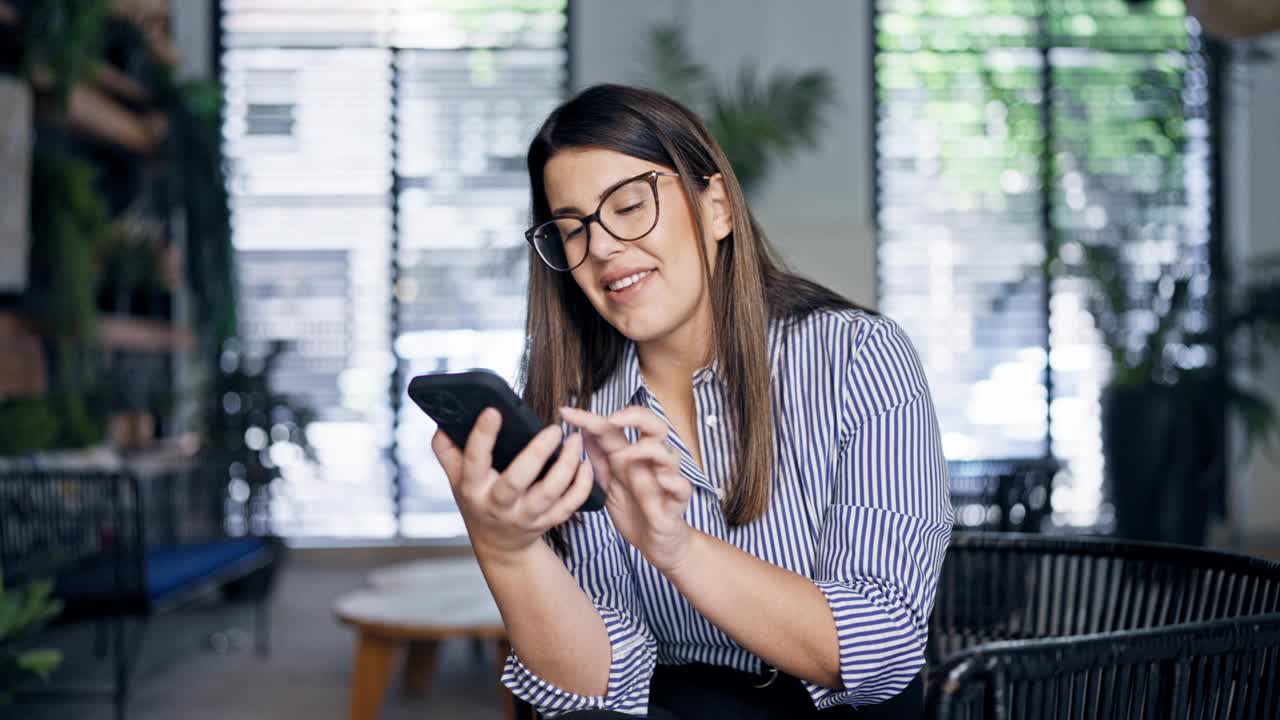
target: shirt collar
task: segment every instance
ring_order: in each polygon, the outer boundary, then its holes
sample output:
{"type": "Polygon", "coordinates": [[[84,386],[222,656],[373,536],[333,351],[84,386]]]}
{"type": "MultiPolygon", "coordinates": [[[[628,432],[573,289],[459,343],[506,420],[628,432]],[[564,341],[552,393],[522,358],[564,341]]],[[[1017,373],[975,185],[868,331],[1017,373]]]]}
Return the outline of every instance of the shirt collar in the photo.
{"type": "MultiPolygon", "coordinates": [[[[625,404],[636,404],[644,399],[643,393],[649,393],[640,370],[637,350],[634,341],[626,340],[619,365],[599,391],[609,397],[622,397],[625,404]]],[[[787,322],[780,320],[770,320],[767,338],[771,379],[776,380],[781,357],[783,353],[783,344],[787,322]]],[[[693,380],[695,386],[707,381],[718,380],[723,383],[722,365],[718,360],[714,360],[694,373],[693,380]]]]}

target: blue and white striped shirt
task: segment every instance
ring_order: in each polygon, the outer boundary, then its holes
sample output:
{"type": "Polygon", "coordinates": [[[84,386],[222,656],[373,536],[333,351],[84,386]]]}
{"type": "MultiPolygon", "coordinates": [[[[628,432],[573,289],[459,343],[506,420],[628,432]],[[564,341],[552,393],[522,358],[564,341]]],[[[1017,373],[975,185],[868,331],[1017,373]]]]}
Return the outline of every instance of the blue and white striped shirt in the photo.
{"type": "MultiPolygon", "coordinates": [[[[705,466],[700,469],[672,429],[670,439],[680,453],[682,472],[695,488],[685,517],[692,526],[767,561],[812,579],[828,600],[835,620],[840,650],[841,691],[805,682],[816,708],[876,703],[898,694],[923,666],[928,620],[952,523],[947,468],[922,366],[903,330],[886,318],[852,310],[821,310],[785,325],[774,321],[768,333],[775,416],[775,467],[769,505],[764,515],[742,527],[729,529],[721,507],[733,458],[727,392],[713,365],[699,370],[693,377],[696,425],[705,466]]],[[[647,712],[650,680],[656,664],[707,663],[760,673],[766,665],[707,620],[618,533],[606,511],[579,515],[583,522],[566,524],[569,569],[600,612],[612,645],[612,658],[606,695],[591,697],[565,692],[537,676],[511,652],[501,682],[545,715],[599,706],[637,715],[647,712]]],[[[607,415],[631,404],[647,406],[665,418],[656,397],[645,388],[634,346],[630,344],[618,369],[592,398],[591,410],[607,415]]]]}

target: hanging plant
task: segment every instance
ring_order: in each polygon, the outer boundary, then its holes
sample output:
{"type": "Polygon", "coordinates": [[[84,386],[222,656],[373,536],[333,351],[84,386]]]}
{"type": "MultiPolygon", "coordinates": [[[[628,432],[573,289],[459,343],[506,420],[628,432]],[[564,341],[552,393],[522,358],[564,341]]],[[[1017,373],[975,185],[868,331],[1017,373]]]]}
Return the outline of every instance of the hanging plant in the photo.
{"type": "Polygon", "coordinates": [[[133,313],[132,298],[137,291],[164,287],[163,254],[165,250],[165,229],[161,221],[136,213],[129,213],[113,221],[102,254],[101,262],[103,287],[110,300],[111,312],[127,315],[133,313]]]}
{"type": "Polygon", "coordinates": [[[99,254],[110,232],[105,209],[95,189],[93,169],[44,143],[33,156],[31,219],[32,246],[31,265],[32,289],[26,298],[29,308],[53,342],[53,359],[50,406],[58,419],[58,442],[65,447],[82,447],[98,441],[102,435],[102,424],[90,409],[90,400],[95,394],[94,342],[96,326],[96,300],[99,281],[99,254]]]}
{"type": "Polygon", "coordinates": [[[65,103],[71,87],[96,67],[100,57],[102,38],[108,12],[108,0],[20,0],[15,3],[10,0],[15,5],[21,19],[22,41],[22,69],[29,78],[49,81],[53,94],[60,104],[65,103]]]}
{"type": "Polygon", "coordinates": [[[91,167],[57,150],[39,146],[33,157],[31,200],[32,275],[40,281],[32,284],[43,289],[43,323],[51,334],[62,338],[91,339],[95,328],[97,291],[99,275],[97,258],[110,233],[106,211],[94,187],[95,173],[91,167]]]}
{"type": "Polygon", "coordinates": [[[18,398],[0,402],[0,456],[51,449],[55,446],[58,435],[59,424],[56,412],[46,397],[18,398]]]}
{"type": "Polygon", "coordinates": [[[227,179],[220,127],[221,94],[215,84],[201,82],[177,83],[170,70],[159,65],[154,85],[156,105],[167,113],[171,129],[162,153],[168,166],[170,203],[185,210],[185,278],[191,295],[195,329],[202,354],[215,364],[224,344],[237,335],[237,292],[227,179]]]}

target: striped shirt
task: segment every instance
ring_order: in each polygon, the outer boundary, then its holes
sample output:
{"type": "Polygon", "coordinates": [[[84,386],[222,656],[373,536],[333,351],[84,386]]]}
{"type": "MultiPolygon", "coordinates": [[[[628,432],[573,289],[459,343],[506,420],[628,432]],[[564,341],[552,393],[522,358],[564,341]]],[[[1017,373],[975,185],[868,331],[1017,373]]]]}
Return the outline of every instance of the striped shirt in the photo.
{"type": "MultiPolygon", "coordinates": [[[[720,503],[732,481],[733,444],[727,392],[712,364],[693,375],[696,426],[705,466],[700,468],[673,429],[668,436],[679,452],[681,471],[695,489],[685,516],[690,525],[769,562],[811,579],[829,600],[838,636],[842,690],[804,682],[817,708],[876,703],[898,694],[923,666],[928,619],[952,523],[947,470],[935,414],[919,359],[903,331],[889,319],[855,310],[821,310],[789,323],[773,322],[769,330],[769,353],[775,414],[775,462],[769,506],[762,516],[743,527],[728,528],[720,503]]],[[[606,695],[584,696],[561,690],[533,673],[513,651],[507,659],[501,682],[546,716],[597,706],[632,714],[647,713],[650,680],[656,664],[708,663],[761,674],[767,666],[698,613],[618,532],[606,512],[580,513],[581,522],[565,525],[570,554],[566,564],[602,616],[611,644],[612,658],[606,695]]],[[[629,405],[643,405],[666,417],[641,375],[634,345],[630,343],[619,367],[592,398],[591,410],[607,415],[629,405]]]]}

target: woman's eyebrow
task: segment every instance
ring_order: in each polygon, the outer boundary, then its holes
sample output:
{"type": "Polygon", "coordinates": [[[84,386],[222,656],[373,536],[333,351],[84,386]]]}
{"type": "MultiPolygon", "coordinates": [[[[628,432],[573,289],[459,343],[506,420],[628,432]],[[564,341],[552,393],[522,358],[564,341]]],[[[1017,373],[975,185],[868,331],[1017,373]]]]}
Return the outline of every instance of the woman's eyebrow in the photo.
{"type": "MultiPolygon", "coordinates": [[[[646,173],[641,173],[641,175],[624,178],[615,182],[611,185],[600,192],[597,197],[598,201],[602,202],[605,197],[615,189],[626,183],[636,179],[646,173]]],[[[574,206],[565,206],[551,210],[551,215],[572,214],[583,215],[587,213],[574,206]]]]}

